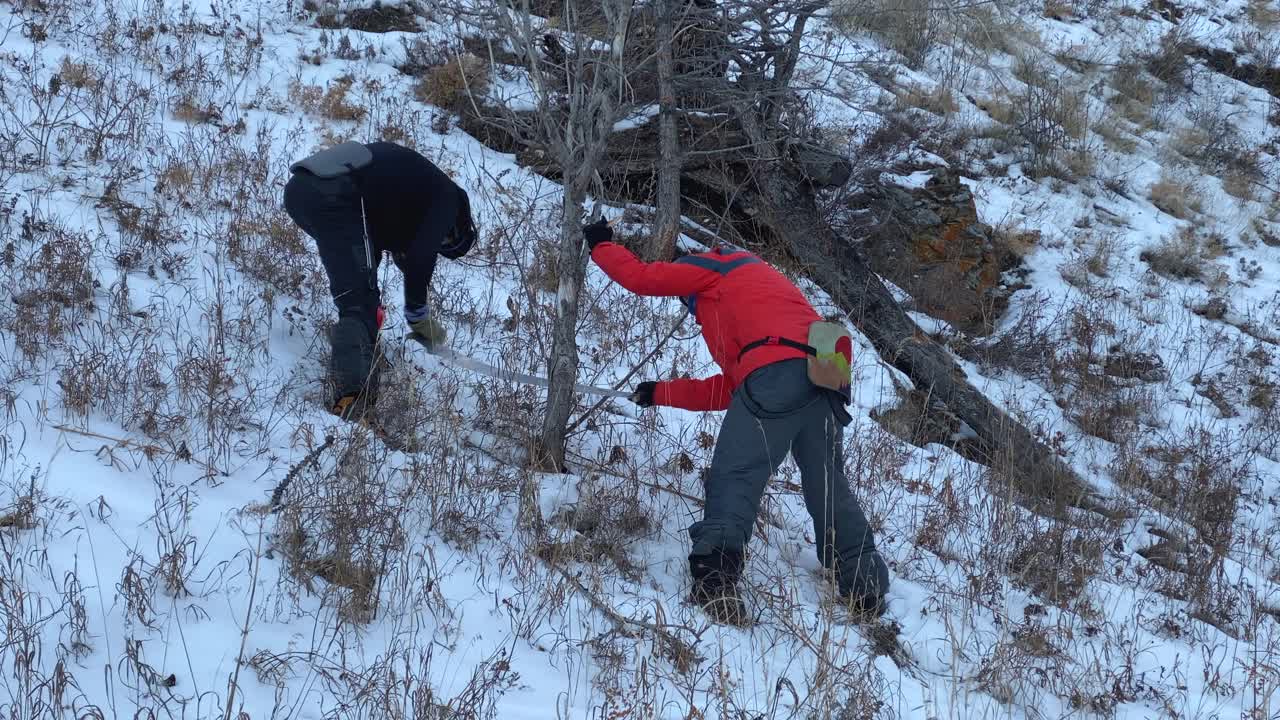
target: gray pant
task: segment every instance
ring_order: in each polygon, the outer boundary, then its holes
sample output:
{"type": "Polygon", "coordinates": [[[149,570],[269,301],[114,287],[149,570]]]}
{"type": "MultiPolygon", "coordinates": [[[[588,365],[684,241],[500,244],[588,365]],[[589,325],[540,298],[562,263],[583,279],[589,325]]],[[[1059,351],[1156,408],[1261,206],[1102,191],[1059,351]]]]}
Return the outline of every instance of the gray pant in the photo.
{"type": "Polygon", "coordinates": [[[808,381],[805,359],[794,359],[771,364],[752,373],[736,391],[719,434],[705,488],[706,497],[703,519],[688,528],[693,545],[689,560],[695,579],[713,569],[735,581],[768,480],[791,451],[801,474],[804,501],[813,521],[819,559],[826,568],[835,570],[841,594],[870,598],[883,597],[888,587],[888,569],[876,549],[865,515],[849,488],[843,467],[842,426],[836,421],[828,394],[808,381]]]}

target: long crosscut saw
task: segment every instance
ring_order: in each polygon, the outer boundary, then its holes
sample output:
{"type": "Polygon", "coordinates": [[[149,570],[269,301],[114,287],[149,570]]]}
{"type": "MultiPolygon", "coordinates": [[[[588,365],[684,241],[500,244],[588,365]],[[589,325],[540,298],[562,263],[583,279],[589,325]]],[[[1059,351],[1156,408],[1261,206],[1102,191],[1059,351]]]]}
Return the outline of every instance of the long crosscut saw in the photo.
{"type": "MultiPolygon", "coordinates": [[[[460,353],[450,348],[439,348],[435,349],[426,349],[428,353],[452,364],[498,380],[543,387],[550,387],[550,380],[542,377],[500,368],[460,353]]],[[[632,394],[628,391],[602,388],[576,383],[575,390],[580,393],[619,398],[628,398],[632,394]]]]}

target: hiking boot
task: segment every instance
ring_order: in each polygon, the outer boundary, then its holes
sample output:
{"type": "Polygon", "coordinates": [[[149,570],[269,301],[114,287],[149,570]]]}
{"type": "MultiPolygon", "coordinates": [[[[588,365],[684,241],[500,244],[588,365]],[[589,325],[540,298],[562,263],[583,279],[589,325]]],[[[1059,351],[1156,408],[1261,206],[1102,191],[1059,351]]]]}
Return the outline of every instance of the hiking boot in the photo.
{"type": "Polygon", "coordinates": [[[356,422],[366,422],[371,415],[372,405],[366,393],[344,395],[336,400],[331,408],[331,412],[344,420],[356,422]]]}
{"type": "Polygon", "coordinates": [[[695,581],[692,590],[691,599],[702,608],[714,622],[727,625],[742,626],[748,625],[750,620],[746,606],[734,584],[724,583],[695,581]]]}

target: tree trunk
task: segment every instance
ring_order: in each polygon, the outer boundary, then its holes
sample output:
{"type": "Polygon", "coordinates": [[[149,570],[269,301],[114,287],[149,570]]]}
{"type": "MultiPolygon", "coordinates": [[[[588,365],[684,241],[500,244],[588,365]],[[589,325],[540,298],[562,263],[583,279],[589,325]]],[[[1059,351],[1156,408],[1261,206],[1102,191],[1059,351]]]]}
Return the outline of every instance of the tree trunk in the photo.
{"type": "Polygon", "coordinates": [[[680,176],[682,172],[677,124],[674,69],[674,31],[677,0],[658,0],[656,23],[657,63],[659,110],[659,160],[657,166],[657,214],[646,259],[650,261],[670,259],[680,227],[681,207],[680,176]]]}
{"type": "Polygon", "coordinates": [[[579,221],[585,192],[578,182],[567,182],[564,186],[562,224],[557,266],[559,279],[551,355],[548,362],[550,386],[538,446],[534,455],[534,465],[545,472],[564,472],[565,430],[573,408],[579,365],[577,342],[577,325],[580,293],[584,282],[587,257],[579,221]]]}

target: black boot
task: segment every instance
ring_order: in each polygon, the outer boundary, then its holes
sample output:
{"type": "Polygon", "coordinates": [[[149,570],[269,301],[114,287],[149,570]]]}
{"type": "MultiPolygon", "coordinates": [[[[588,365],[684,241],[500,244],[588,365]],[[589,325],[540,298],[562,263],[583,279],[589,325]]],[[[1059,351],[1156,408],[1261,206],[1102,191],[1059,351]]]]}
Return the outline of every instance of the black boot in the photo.
{"type": "Polygon", "coordinates": [[[750,620],[745,603],[738,592],[736,583],[708,579],[694,581],[691,599],[703,609],[713,621],[722,624],[740,626],[747,626],[750,620]]]}
{"type": "Polygon", "coordinates": [[[693,581],[691,600],[703,608],[716,623],[744,626],[750,623],[746,606],[737,589],[737,582],[743,566],[742,552],[716,551],[708,555],[689,555],[690,568],[693,581]]]}
{"type": "Polygon", "coordinates": [[[361,419],[372,406],[377,393],[379,370],[375,361],[375,340],[366,323],[355,313],[341,315],[332,333],[332,354],[330,360],[330,373],[335,389],[332,411],[345,419],[356,420],[361,419]]]}

